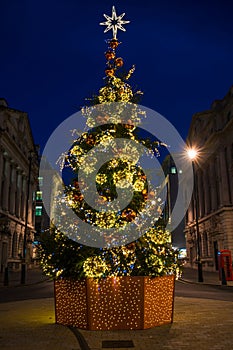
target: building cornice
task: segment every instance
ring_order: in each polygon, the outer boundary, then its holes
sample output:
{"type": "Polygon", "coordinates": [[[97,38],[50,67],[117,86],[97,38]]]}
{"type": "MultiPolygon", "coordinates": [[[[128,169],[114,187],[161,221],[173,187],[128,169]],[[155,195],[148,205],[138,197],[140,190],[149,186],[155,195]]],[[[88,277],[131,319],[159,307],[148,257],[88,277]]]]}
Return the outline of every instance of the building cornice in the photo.
{"type": "MultiPolygon", "coordinates": [[[[201,224],[207,221],[213,217],[219,216],[222,213],[228,211],[233,211],[233,205],[227,205],[229,206],[224,206],[215,211],[212,212],[204,217],[198,219],[198,224],[201,224]]],[[[189,228],[196,227],[196,222],[195,220],[189,223],[186,223],[185,230],[186,232],[189,228]]]]}

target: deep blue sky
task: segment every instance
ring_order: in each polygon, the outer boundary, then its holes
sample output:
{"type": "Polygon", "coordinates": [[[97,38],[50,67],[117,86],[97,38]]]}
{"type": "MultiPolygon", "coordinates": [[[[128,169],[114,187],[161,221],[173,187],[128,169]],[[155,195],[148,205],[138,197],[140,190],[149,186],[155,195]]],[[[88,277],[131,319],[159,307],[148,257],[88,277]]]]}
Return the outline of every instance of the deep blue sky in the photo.
{"type": "Polygon", "coordinates": [[[35,141],[43,146],[54,129],[65,119],[85,105],[85,98],[93,95],[103,83],[105,64],[104,52],[107,47],[104,40],[111,37],[111,32],[103,33],[104,28],[98,24],[104,20],[103,13],[110,15],[112,4],[116,7],[117,15],[126,12],[125,19],[130,20],[131,24],[125,25],[126,33],[120,31],[118,36],[122,43],[119,47],[118,54],[125,59],[125,68],[130,68],[133,63],[137,66],[131,83],[144,91],[144,97],[140,103],[157,111],[170,120],[184,138],[187,134],[192,115],[197,112],[209,109],[213,100],[223,98],[233,83],[233,0],[204,1],[154,0],[97,1],[93,0],[80,1],[76,0],[1,0],[0,5],[1,14],[0,29],[1,34],[0,75],[0,97],[5,97],[11,107],[28,112],[35,141]]]}

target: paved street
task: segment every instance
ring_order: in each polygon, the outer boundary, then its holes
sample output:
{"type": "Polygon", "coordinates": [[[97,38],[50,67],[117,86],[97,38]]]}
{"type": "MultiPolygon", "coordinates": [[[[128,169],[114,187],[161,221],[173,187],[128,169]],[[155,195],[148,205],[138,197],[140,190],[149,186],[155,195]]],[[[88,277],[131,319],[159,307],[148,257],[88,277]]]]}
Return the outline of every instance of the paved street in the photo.
{"type": "Polygon", "coordinates": [[[101,332],[82,331],[82,333],[87,340],[90,349],[101,349],[101,341],[107,339],[132,339],[137,350],[160,349],[175,349],[179,350],[183,349],[200,350],[219,349],[217,350],[232,349],[233,335],[232,329],[233,325],[233,304],[230,302],[218,302],[210,300],[198,299],[189,299],[176,296],[175,303],[174,324],[163,326],[147,330],[139,331],[101,332]]]}
{"type": "Polygon", "coordinates": [[[132,340],[135,349],[139,350],[158,349],[179,349],[203,350],[214,349],[223,350],[232,348],[233,338],[233,303],[231,302],[191,298],[175,297],[175,303],[174,322],[173,324],[140,331],[79,331],[85,338],[88,345],[81,348],[78,341],[73,333],[69,328],[59,325],[54,324],[54,303],[52,298],[21,301],[0,304],[0,346],[1,350],[28,350],[33,348],[35,350],[75,350],[79,349],[86,350],[102,349],[102,340],[132,340]]]}
{"type": "MultiPolygon", "coordinates": [[[[233,338],[233,286],[215,286],[212,279],[206,277],[206,284],[200,286],[192,281],[196,276],[194,271],[193,276],[189,275],[189,280],[177,283],[178,294],[175,298],[174,320],[173,324],[140,331],[94,331],[72,330],[67,327],[54,324],[54,302],[52,297],[6,302],[0,302],[0,350],[7,350],[48,350],[79,350],[92,350],[103,349],[104,341],[108,340],[115,341],[124,340],[133,342],[133,349],[139,350],[174,349],[206,350],[213,349],[223,350],[232,348],[233,338]],[[182,285],[184,291],[187,285],[189,290],[202,290],[214,290],[215,299],[208,299],[208,294],[203,293],[205,297],[192,297],[182,296],[182,285]],[[218,300],[217,295],[224,295],[227,300],[218,300]]],[[[16,296],[19,290],[28,290],[35,287],[36,279],[35,277],[31,286],[17,287],[17,283],[11,287],[0,287],[0,295],[13,290],[16,296]]],[[[41,281],[36,284],[38,288],[48,285],[51,290],[52,282],[41,281]]],[[[117,342],[114,346],[108,349],[117,349],[117,342]]],[[[120,349],[128,349],[124,347],[120,349]]]]}
{"type": "Polygon", "coordinates": [[[53,299],[43,299],[19,301],[0,304],[0,322],[1,326],[0,331],[0,350],[27,350],[31,349],[46,350],[48,349],[53,350],[70,350],[79,349],[76,338],[67,327],[59,326],[54,324],[54,319],[53,299]]]}

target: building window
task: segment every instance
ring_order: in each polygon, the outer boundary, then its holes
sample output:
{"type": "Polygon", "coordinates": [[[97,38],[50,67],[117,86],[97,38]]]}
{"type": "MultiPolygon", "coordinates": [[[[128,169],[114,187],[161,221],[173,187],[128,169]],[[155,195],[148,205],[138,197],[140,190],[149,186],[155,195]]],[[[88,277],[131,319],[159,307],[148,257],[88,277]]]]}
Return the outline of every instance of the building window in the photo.
{"type": "Polygon", "coordinates": [[[14,172],[13,167],[14,166],[10,165],[10,181],[13,185],[15,179],[14,178],[14,172]]]}
{"type": "Polygon", "coordinates": [[[171,174],[176,174],[177,170],[176,172],[176,167],[171,167],[171,174]]]}
{"type": "Polygon", "coordinates": [[[229,194],[229,204],[232,204],[231,200],[232,196],[231,181],[231,177],[230,160],[231,157],[230,152],[230,148],[226,147],[225,146],[224,153],[225,161],[226,173],[227,179],[227,183],[229,194]]]}
{"type": "Polygon", "coordinates": [[[37,201],[42,200],[42,191],[36,191],[36,200],[39,200],[37,201]]]}
{"type": "Polygon", "coordinates": [[[17,247],[17,234],[18,233],[14,232],[12,242],[12,253],[11,251],[12,258],[16,258],[17,256],[16,257],[17,247]]]}
{"type": "Polygon", "coordinates": [[[203,256],[207,256],[205,257],[209,256],[208,245],[208,236],[206,232],[204,232],[202,237],[203,239],[203,256]]]}
{"type": "Polygon", "coordinates": [[[41,216],[42,214],[42,206],[36,206],[35,216],[36,215],[37,216],[41,216]]]}
{"type": "Polygon", "coordinates": [[[43,185],[43,177],[38,177],[38,182],[40,187],[44,186],[43,185]]]}
{"type": "Polygon", "coordinates": [[[0,202],[2,208],[4,205],[4,197],[5,183],[3,179],[2,181],[1,187],[1,191],[0,202]]]}

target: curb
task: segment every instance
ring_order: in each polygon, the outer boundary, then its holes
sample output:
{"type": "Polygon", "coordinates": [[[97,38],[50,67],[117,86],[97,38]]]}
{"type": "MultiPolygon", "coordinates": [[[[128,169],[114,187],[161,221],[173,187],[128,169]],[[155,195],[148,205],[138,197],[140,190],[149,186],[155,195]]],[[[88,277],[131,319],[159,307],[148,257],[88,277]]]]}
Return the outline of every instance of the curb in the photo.
{"type": "Polygon", "coordinates": [[[178,278],[178,282],[179,281],[182,283],[195,284],[200,285],[215,286],[223,288],[233,288],[233,286],[231,285],[225,285],[213,283],[203,282],[199,282],[191,280],[189,280],[182,278],[178,278]]]}
{"type": "Polygon", "coordinates": [[[24,287],[34,285],[40,284],[45,282],[52,281],[50,278],[46,278],[46,279],[38,281],[32,282],[30,284],[30,282],[23,284],[19,284],[21,283],[10,285],[12,284],[6,285],[5,287],[4,282],[0,282],[0,288],[13,288],[24,287]]]}

